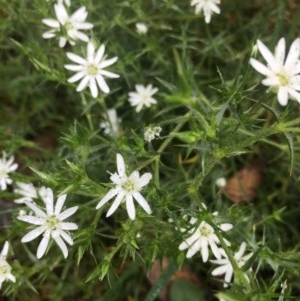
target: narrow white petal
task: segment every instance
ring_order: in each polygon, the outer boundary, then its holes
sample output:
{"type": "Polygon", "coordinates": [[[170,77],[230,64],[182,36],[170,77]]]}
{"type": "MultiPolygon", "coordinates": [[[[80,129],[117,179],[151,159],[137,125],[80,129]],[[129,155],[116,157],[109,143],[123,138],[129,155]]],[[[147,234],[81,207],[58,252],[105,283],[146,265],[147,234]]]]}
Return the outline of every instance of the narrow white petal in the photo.
{"type": "Polygon", "coordinates": [[[89,81],[89,85],[90,91],[93,97],[93,98],[97,98],[98,94],[98,90],[95,78],[93,77],[91,77],[89,81]]]}
{"type": "Polygon", "coordinates": [[[56,14],[56,16],[59,22],[63,25],[70,19],[65,7],[64,6],[62,3],[58,3],[54,5],[54,9],[56,14]]]}
{"type": "Polygon", "coordinates": [[[126,207],[128,214],[129,218],[132,220],[134,220],[136,216],[135,205],[134,207],[133,199],[132,195],[128,194],[130,195],[126,195],[126,207]]]}
{"type": "Polygon", "coordinates": [[[277,95],[278,100],[280,104],[280,105],[285,106],[287,105],[288,101],[288,91],[286,87],[280,86],[277,95]]]}
{"type": "Polygon", "coordinates": [[[97,82],[99,87],[103,92],[107,94],[108,92],[109,94],[110,90],[103,77],[102,77],[99,73],[96,77],[97,82]]]}
{"type": "Polygon", "coordinates": [[[188,248],[189,246],[184,240],[179,246],[179,250],[183,251],[184,250],[188,248]]]}
{"type": "Polygon", "coordinates": [[[84,69],[84,67],[80,65],[72,65],[66,64],[65,66],[64,64],[64,68],[68,70],[76,72],[83,71],[84,69]]]}
{"type": "Polygon", "coordinates": [[[124,192],[122,191],[120,191],[110,208],[106,215],[106,217],[108,217],[114,213],[121,203],[124,197],[124,192]]]}
{"type": "Polygon", "coordinates": [[[8,253],[9,248],[9,244],[8,241],[5,241],[3,248],[1,252],[1,257],[7,258],[6,257],[8,253]]]}
{"type": "Polygon", "coordinates": [[[83,6],[78,9],[72,14],[71,19],[74,21],[81,22],[85,20],[87,16],[86,8],[83,6]]]}
{"type": "Polygon", "coordinates": [[[95,63],[98,65],[102,59],[105,51],[105,46],[103,45],[101,45],[97,51],[95,58],[95,63]]]}
{"type": "Polygon", "coordinates": [[[67,55],[68,58],[72,61],[80,65],[86,65],[87,63],[87,61],[83,58],[73,53],[68,52],[67,55]]]}
{"type": "Polygon", "coordinates": [[[79,30],[88,30],[93,28],[94,27],[93,24],[86,22],[84,23],[78,23],[76,24],[76,28],[79,30]]]}
{"type": "Polygon", "coordinates": [[[109,71],[105,70],[100,70],[99,73],[100,74],[105,77],[112,78],[117,78],[121,77],[119,75],[109,71]]]}
{"type": "Polygon", "coordinates": [[[216,268],[212,271],[212,275],[215,276],[219,276],[224,274],[232,267],[228,264],[224,264],[226,265],[222,265],[216,268]]]}
{"type": "Polygon", "coordinates": [[[22,243],[25,243],[33,240],[39,236],[44,232],[46,231],[46,230],[45,226],[41,226],[37,228],[33,230],[32,230],[24,236],[21,240],[22,243]]]}
{"type": "Polygon", "coordinates": [[[118,153],[116,156],[116,162],[117,166],[118,174],[122,177],[126,175],[125,172],[126,174],[126,169],[124,160],[121,154],[118,153]]]}
{"type": "Polygon", "coordinates": [[[74,31],[74,34],[72,33],[69,34],[70,37],[76,40],[77,39],[82,41],[87,42],[89,41],[89,37],[85,34],[79,31],[74,31]]]}
{"type": "Polygon", "coordinates": [[[54,19],[43,19],[42,22],[46,25],[53,28],[58,29],[59,29],[60,25],[58,21],[54,19]]]}
{"type": "Polygon", "coordinates": [[[78,207],[79,206],[76,206],[69,208],[64,211],[58,215],[57,214],[58,219],[62,221],[64,220],[75,213],[77,211],[78,207]]]}
{"type": "Polygon", "coordinates": [[[48,31],[44,33],[43,32],[42,36],[44,39],[48,39],[52,38],[56,36],[53,31],[48,31]]]}
{"type": "Polygon", "coordinates": [[[203,240],[201,246],[201,252],[202,260],[204,263],[207,262],[209,256],[209,252],[208,247],[207,240],[203,240]]]}
{"type": "MultiPolygon", "coordinates": [[[[60,37],[59,42],[59,47],[61,48],[65,47],[66,43],[67,43],[67,39],[64,37],[60,37]]],[[[72,44],[71,41],[70,44],[72,44]]]]}
{"type": "Polygon", "coordinates": [[[270,77],[274,76],[274,73],[267,67],[255,59],[251,58],[250,61],[250,63],[255,70],[264,75],[270,77]]]}
{"type": "Polygon", "coordinates": [[[53,238],[61,250],[63,254],[64,258],[67,258],[68,254],[68,250],[66,245],[60,236],[58,235],[59,236],[54,236],[53,238]]]}
{"type": "Polygon", "coordinates": [[[92,42],[89,42],[87,45],[87,60],[88,62],[92,62],[94,59],[95,46],[94,45],[92,42]]]}
{"type": "Polygon", "coordinates": [[[74,223],[68,222],[62,222],[61,225],[61,229],[66,230],[76,230],[78,229],[78,225],[74,223]]]}
{"type": "Polygon", "coordinates": [[[231,230],[233,227],[233,225],[229,223],[223,223],[225,224],[221,224],[220,227],[221,230],[226,232],[227,231],[231,230]]]}
{"type": "Polygon", "coordinates": [[[187,258],[191,258],[192,257],[200,250],[201,246],[201,244],[199,240],[198,240],[192,245],[191,245],[186,255],[187,258]]]}
{"type": "Polygon", "coordinates": [[[99,68],[103,69],[115,63],[118,59],[118,57],[113,57],[113,58],[103,61],[99,64],[99,68]]]}
{"type": "Polygon", "coordinates": [[[209,244],[214,255],[217,259],[221,259],[222,255],[221,257],[221,253],[215,242],[211,239],[209,240],[209,244]]]}
{"type": "Polygon", "coordinates": [[[90,76],[88,75],[86,75],[80,82],[76,89],[77,92],[79,92],[85,89],[88,84],[90,80],[90,76]]]}
{"type": "Polygon", "coordinates": [[[225,272],[225,277],[224,279],[225,283],[223,285],[224,288],[228,287],[228,283],[230,283],[233,275],[233,272],[232,267],[229,271],[228,269],[226,273],[225,272]]]}
{"type": "Polygon", "coordinates": [[[33,216],[29,216],[23,215],[25,216],[18,216],[17,218],[22,221],[32,224],[37,225],[43,225],[45,223],[46,219],[44,218],[33,216]]]}
{"type": "Polygon", "coordinates": [[[46,211],[48,216],[54,215],[53,214],[53,204],[54,198],[52,189],[48,188],[46,190],[46,195],[45,195],[43,200],[46,206],[46,211]]]}
{"type": "Polygon", "coordinates": [[[15,276],[10,273],[8,274],[6,274],[6,278],[15,283],[16,281],[16,280],[15,276]]]}
{"type": "Polygon", "coordinates": [[[57,200],[55,207],[54,214],[57,215],[60,213],[63,206],[65,202],[67,195],[65,194],[61,195],[60,195],[57,200]]]}
{"type": "Polygon", "coordinates": [[[74,242],[73,241],[70,235],[65,232],[66,231],[60,230],[59,232],[62,237],[69,245],[73,245],[74,242]]]}
{"type": "Polygon", "coordinates": [[[96,209],[98,209],[108,202],[111,199],[116,195],[118,194],[120,190],[118,189],[111,189],[101,200],[98,204],[97,203],[96,209]]]}
{"type": "Polygon", "coordinates": [[[246,243],[244,242],[243,242],[240,247],[239,251],[237,253],[236,252],[234,257],[237,259],[240,259],[243,255],[245,251],[246,247],[246,243]]]}
{"type": "Polygon", "coordinates": [[[186,238],[184,242],[180,244],[179,250],[183,250],[190,247],[191,246],[199,239],[199,234],[197,230],[196,232],[191,235],[190,237],[186,238]]]}
{"type": "Polygon", "coordinates": [[[70,83],[73,83],[83,78],[83,77],[87,77],[88,78],[86,75],[86,72],[85,71],[81,71],[77,73],[68,79],[69,84],[70,83]]]}
{"type": "Polygon", "coordinates": [[[145,213],[151,214],[151,212],[152,212],[150,207],[148,203],[145,199],[140,193],[141,192],[133,192],[133,196],[140,205],[144,210],[145,211],[147,212],[145,213]]]}
{"type": "Polygon", "coordinates": [[[48,245],[50,238],[50,233],[45,233],[38,247],[37,252],[37,258],[40,259],[45,253],[48,246],[48,245]]]}
{"type": "Polygon", "coordinates": [[[259,40],[257,40],[257,45],[259,50],[261,54],[264,58],[270,67],[274,66],[275,62],[275,59],[273,55],[269,49],[259,40]]]}
{"type": "Polygon", "coordinates": [[[25,204],[34,212],[37,217],[41,217],[46,219],[47,218],[47,214],[44,212],[39,208],[37,206],[34,202],[26,202],[25,204]]]}
{"type": "Polygon", "coordinates": [[[147,185],[150,181],[152,178],[152,174],[150,173],[146,173],[142,175],[139,180],[139,187],[143,187],[147,185]]]}
{"type": "Polygon", "coordinates": [[[300,92],[295,91],[295,89],[288,89],[288,93],[293,97],[300,103],[300,92]]]}
{"type": "Polygon", "coordinates": [[[298,39],[295,39],[291,46],[287,57],[285,63],[285,67],[288,68],[294,67],[297,63],[299,59],[300,51],[300,38],[296,38],[298,39]]]}
{"type": "Polygon", "coordinates": [[[285,39],[283,38],[281,38],[278,43],[275,49],[275,59],[283,65],[284,64],[285,54],[285,47],[286,49],[285,39]]]}

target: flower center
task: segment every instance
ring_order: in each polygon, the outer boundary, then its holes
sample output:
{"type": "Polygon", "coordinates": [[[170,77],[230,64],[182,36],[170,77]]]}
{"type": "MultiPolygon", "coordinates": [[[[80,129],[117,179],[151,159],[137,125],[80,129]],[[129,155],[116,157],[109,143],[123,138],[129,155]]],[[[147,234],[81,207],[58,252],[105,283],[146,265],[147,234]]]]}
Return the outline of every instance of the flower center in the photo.
{"type": "Polygon", "coordinates": [[[73,25],[71,21],[67,21],[64,26],[67,31],[72,30],[74,29],[73,25]]]}
{"type": "Polygon", "coordinates": [[[2,276],[7,274],[10,273],[11,268],[10,267],[5,261],[1,260],[2,262],[0,264],[0,275],[2,276]]]}
{"type": "Polygon", "coordinates": [[[96,76],[98,72],[98,67],[94,64],[89,64],[87,67],[87,72],[89,75],[96,76]]]}
{"type": "Polygon", "coordinates": [[[55,230],[57,228],[57,224],[60,222],[58,218],[55,216],[51,216],[51,217],[47,219],[47,227],[51,230],[55,230]]]}
{"type": "Polygon", "coordinates": [[[143,103],[147,103],[150,97],[150,95],[146,93],[141,95],[141,99],[143,103]]]}
{"type": "Polygon", "coordinates": [[[288,83],[288,79],[285,75],[281,74],[276,75],[278,76],[279,81],[281,85],[286,86],[288,83]]]}
{"type": "Polygon", "coordinates": [[[136,190],[135,188],[135,184],[129,180],[127,180],[124,184],[123,182],[122,188],[128,192],[130,192],[136,190]]]}
{"type": "Polygon", "coordinates": [[[206,237],[207,237],[211,236],[212,232],[212,231],[209,227],[205,226],[202,226],[200,229],[200,235],[206,237]]]}

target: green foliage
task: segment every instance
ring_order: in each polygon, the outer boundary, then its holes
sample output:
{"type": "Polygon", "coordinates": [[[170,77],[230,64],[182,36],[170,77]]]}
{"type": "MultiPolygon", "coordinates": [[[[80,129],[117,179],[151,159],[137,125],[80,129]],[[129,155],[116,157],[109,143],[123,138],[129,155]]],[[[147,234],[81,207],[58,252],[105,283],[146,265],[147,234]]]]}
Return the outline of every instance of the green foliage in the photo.
{"type": "Polygon", "coordinates": [[[49,300],[92,300],[96,301],[131,300],[157,301],[162,288],[169,287],[169,301],[216,300],[216,295],[226,301],[294,300],[300,295],[299,216],[300,171],[299,104],[291,99],[286,107],[279,106],[276,96],[261,84],[262,77],[248,64],[251,57],[260,58],[253,48],[258,38],[273,50],[279,39],[284,36],[288,45],[296,38],[300,23],[299,4],[295,1],[256,0],[252,1],[222,0],[221,13],[213,15],[210,25],[205,23],[202,15],[195,15],[189,1],[161,0],[72,0],[70,12],[84,5],[88,13],[87,21],[94,25],[93,30],[85,31],[96,45],[105,44],[108,59],[117,55],[119,61],[110,69],[121,76],[116,79],[106,79],[111,91],[107,95],[101,92],[94,100],[88,88],[76,93],[76,84],[66,81],[72,74],[63,66],[70,63],[66,51],[85,56],[86,46],[83,41],[59,49],[58,39],[43,39],[42,34],[49,29],[41,20],[54,17],[53,1],[37,0],[0,0],[0,79],[0,150],[14,156],[19,166],[17,171],[9,174],[13,182],[6,191],[0,191],[0,249],[7,239],[10,243],[8,260],[17,283],[4,281],[0,293],[8,300],[22,301],[49,300]],[[27,210],[26,206],[13,203],[20,196],[14,192],[17,182],[33,183],[37,187],[46,186],[52,188],[56,195],[68,194],[66,207],[80,206],[72,221],[78,224],[78,230],[73,232],[74,245],[69,247],[69,256],[65,260],[56,244],[52,243],[41,261],[36,258],[37,240],[24,244],[20,240],[30,229],[17,218],[20,210],[27,210]],[[138,171],[140,176],[149,171],[153,178],[141,191],[153,211],[150,216],[135,202],[137,215],[135,220],[129,220],[124,201],[111,217],[105,217],[112,200],[98,210],[95,206],[114,186],[109,177],[117,171],[116,153],[123,155],[127,174],[138,171]],[[223,290],[222,279],[210,276],[215,265],[209,261],[203,264],[199,251],[189,260],[179,246],[203,220],[211,224],[233,267],[234,278],[228,289],[223,290]],[[227,190],[217,187],[216,180],[221,177],[230,178],[247,166],[256,166],[257,161],[262,179],[253,196],[247,202],[232,204],[227,190]],[[160,90],[153,96],[158,103],[137,112],[128,101],[128,93],[135,90],[135,84],[151,84],[160,90]],[[199,288],[188,282],[176,281],[169,286],[173,274],[187,264],[201,283],[199,288]],[[237,264],[234,255],[243,241],[247,241],[247,251],[254,254],[242,268],[237,264]],[[169,265],[151,286],[149,280],[154,262],[168,259],[169,265]],[[161,135],[150,142],[144,141],[144,131],[149,125],[162,127],[161,135]],[[118,128],[114,133],[109,109],[116,109],[118,128]],[[135,26],[139,21],[147,24],[148,33],[139,35],[135,26]],[[233,229],[225,233],[218,228],[221,223],[233,223],[233,229]],[[191,218],[197,218],[195,226],[188,223],[191,218]]]}

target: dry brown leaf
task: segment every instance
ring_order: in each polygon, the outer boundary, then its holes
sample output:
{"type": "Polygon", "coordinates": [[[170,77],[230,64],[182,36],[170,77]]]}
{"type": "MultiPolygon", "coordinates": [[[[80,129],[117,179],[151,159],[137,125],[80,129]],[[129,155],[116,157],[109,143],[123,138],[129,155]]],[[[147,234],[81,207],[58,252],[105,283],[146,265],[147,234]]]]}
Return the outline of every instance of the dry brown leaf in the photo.
{"type": "MultiPolygon", "coordinates": [[[[177,271],[171,278],[169,283],[167,287],[166,287],[160,292],[159,296],[160,300],[164,301],[168,301],[168,291],[170,286],[174,281],[179,280],[184,280],[190,282],[191,282],[200,288],[201,286],[199,281],[195,274],[193,274],[188,266],[183,266],[182,270],[181,271],[177,271]]],[[[153,286],[155,283],[158,279],[163,271],[168,267],[169,263],[168,259],[167,258],[163,258],[160,262],[160,260],[156,260],[153,264],[152,269],[149,274],[148,277],[149,281],[153,286]]]]}
{"type": "Polygon", "coordinates": [[[254,164],[254,165],[243,168],[239,171],[227,181],[226,186],[222,190],[225,194],[232,202],[237,203],[254,199],[256,195],[258,189],[261,184],[263,179],[262,174],[263,164],[254,164]]]}

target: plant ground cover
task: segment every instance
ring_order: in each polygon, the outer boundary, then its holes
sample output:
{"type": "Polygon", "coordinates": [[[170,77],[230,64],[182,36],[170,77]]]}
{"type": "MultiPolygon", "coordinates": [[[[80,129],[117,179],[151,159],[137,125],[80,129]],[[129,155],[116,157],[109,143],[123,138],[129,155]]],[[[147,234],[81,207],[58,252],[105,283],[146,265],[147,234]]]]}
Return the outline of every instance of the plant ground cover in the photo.
{"type": "Polygon", "coordinates": [[[202,1],[150,0],[74,0],[70,1],[22,0],[0,0],[0,236],[0,300],[36,300],[151,301],[208,300],[235,301],[298,300],[300,295],[300,207],[299,203],[300,185],[299,105],[300,99],[300,4],[294,0],[210,0],[211,7],[221,9],[211,13],[194,12],[202,1]],[[73,19],[67,18],[79,9],[73,19]]]}

